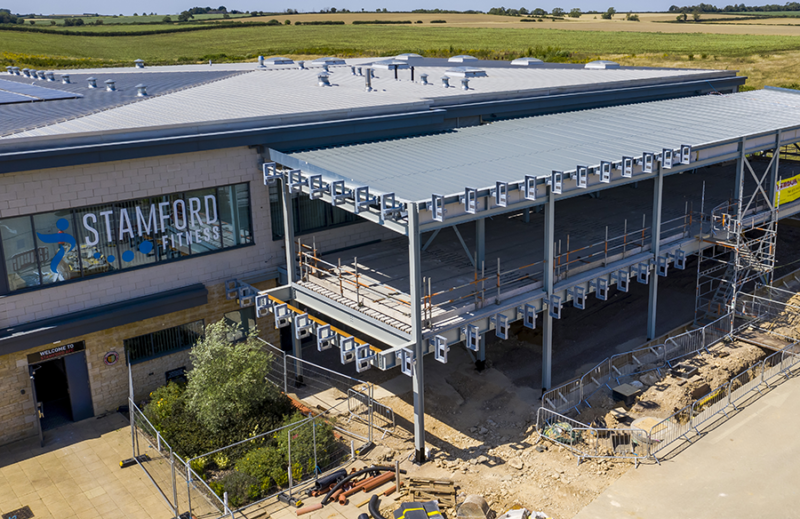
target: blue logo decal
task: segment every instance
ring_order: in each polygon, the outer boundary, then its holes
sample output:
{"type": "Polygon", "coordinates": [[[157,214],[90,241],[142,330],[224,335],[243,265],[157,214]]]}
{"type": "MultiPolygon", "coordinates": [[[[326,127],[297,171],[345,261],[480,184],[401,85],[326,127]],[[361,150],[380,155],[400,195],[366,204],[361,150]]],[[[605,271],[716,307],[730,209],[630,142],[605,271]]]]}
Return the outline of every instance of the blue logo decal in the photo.
{"type": "MultiPolygon", "coordinates": [[[[51,271],[56,274],[58,273],[57,267],[65,255],[78,247],[76,240],[72,235],[65,232],[69,227],[68,219],[62,218],[55,223],[60,233],[47,234],[37,233],[38,239],[44,243],[53,244],[59,244],[59,249],[53,258],[50,264],[51,271]],[[64,247],[61,247],[62,244],[69,244],[69,249],[65,251],[64,247]]],[[[148,240],[139,244],[138,248],[141,253],[145,255],[149,254],[153,249],[153,243],[148,240]]],[[[122,253],[122,260],[129,263],[135,259],[135,251],[129,250],[122,253]]],[[[107,255],[107,263],[113,263],[117,258],[113,255],[107,255]]],[[[96,259],[102,258],[101,252],[95,252],[92,256],[96,259]]]]}
{"type": "Polygon", "coordinates": [[[51,271],[57,274],[58,272],[57,268],[66,253],[71,251],[77,247],[76,239],[70,234],[64,232],[69,228],[69,221],[61,217],[56,223],[57,228],[62,232],[51,234],[42,234],[37,232],[37,236],[42,242],[50,244],[54,243],[59,244],[59,251],[54,256],[50,264],[51,271]],[[61,247],[60,245],[65,243],[70,245],[69,250],[65,251],[64,247],[61,247]]]}

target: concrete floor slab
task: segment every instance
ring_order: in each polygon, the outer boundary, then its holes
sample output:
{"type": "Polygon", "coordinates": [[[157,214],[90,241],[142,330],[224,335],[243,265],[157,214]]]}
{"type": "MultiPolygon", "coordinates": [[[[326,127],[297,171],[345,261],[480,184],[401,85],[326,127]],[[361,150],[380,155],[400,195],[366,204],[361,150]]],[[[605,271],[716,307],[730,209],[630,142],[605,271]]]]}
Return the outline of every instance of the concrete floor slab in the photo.
{"type": "Polygon", "coordinates": [[[666,519],[679,518],[704,519],[758,517],[800,517],[797,502],[800,492],[796,484],[797,470],[794,459],[800,449],[798,401],[800,397],[800,377],[795,377],[749,405],[729,420],[721,423],[678,455],[657,465],[644,465],[625,474],[593,502],[576,515],[574,519],[608,519],[629,518],[666,519]]]}

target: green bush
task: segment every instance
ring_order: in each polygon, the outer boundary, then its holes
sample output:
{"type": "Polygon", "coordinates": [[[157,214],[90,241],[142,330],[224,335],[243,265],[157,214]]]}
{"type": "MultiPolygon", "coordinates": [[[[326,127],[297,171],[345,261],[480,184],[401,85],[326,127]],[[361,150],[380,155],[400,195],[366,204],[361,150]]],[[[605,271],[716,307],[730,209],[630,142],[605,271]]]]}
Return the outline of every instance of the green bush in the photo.
{"type": "Polygon", "coordinates": [[[234,471],[224,477],[222,481],[224,491],[228,493],[228,502],[233,507],[238,507],[259,498],[261,489],[260,482],[254,477],[244,473],[234,471]]]}
{"type": "MultiPolygon", "coordinates": [[[[266,412],[267,424],[270,418],[280,419],[288,408],[288,400],[275,385],[265,381],[274,359],[272,354],[264,352],[254,333],[242,341],[231,344],[229,337],[234,336],[238,330],[233,326],[221,321],[207,326],[203,337],[190,352],[193,368],[188,374],[186,397],[188,407],[209,430],[218,433],[238,428],[242,425],[253,427],[247,420],[266,412]]],[[[204,59],[219,59],[221,56],[205,56],[204,59]]],[[[270,429],[262,429],[256,432],[264,432],[270,429]]]]}
{"type": "Polygon", "coordinates": [[[269,447],[262,447],[250,450],[241,458],[237,462],[235,466],[236,471],[245,473],[261,481],[274,479],[273,475],[277,472],[285,473],[286,459],[285,455],[282,455],[276,447],[271,446],[269,447]]]}
{"type": "MultiPolygon", "coordinates": [[[[316,456],[317,466],[321,468],[330,464],[335,442],[332,426],[323,420],[319,419],[303,424],[289,433],[288,429],[280,431],[276,436],[279,451],[288,457],[289,449],[289,434],[291,434],[291,457],[293,464],[293,477],[297,479],[301,478],[302,473],[312,474],[315,469],[314,435],[316,438],[316,456]],[[294,476],[296,463],[300,474],[294,476]]],[[[307,419],[298,412],[291,416],[287,417],[283,425],[297,424],[307,419]]]]}
{"type": "Polygon", "coordinates": [[[155,428],[161,431],[164,423],[170,419],[174,414],[174,408],[178,404],[184,393],[184,389],[176,383],[171,382],[166,385],[158,388],[150,394],[151,401],[144,407],[143,411],[145,415],[155,428]]]}

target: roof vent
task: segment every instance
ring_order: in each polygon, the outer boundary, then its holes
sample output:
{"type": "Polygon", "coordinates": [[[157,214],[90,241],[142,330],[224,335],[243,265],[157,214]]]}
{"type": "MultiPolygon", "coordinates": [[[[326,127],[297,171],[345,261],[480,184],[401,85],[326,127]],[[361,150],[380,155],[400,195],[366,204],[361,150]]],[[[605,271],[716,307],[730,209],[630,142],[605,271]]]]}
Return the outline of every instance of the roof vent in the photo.
{"type": "Polygon", "coordinates": [[[13,68],[12,66],[8,66],[6,67],[8,74],[13,75],[13,68]]]}
{"type": "Polygon", "coordinates": [[[20,74],[20,68],[16,66],[14,66],[13,68],[12,66],[13,73],[14,75],[19,76],[20,74]]]}
{"type": "Polygon", "coordinates": [[[483,69],[472,67],[457,67],[449,69],[445,70],[445,75],[452,77],[467,78],[488,77],[486,73],[483,69]]]}
{"type": "Polygon", "coordinates": [[[39,72],[35,69],[30,69],[30,77],[34,79],[37,79],[38,77],[37,72],[39,72]]]}
{"type": "Polygon", "coordinates": [[[284,57],[271,57],[263,61],[267,65],[291,65],[295,63],[292,59],[284,57]]]}
{"type": "Polygon", "coordinates": [[[88,86],[88,88],[92,89],[96,89],[97,87],[97,79],[93,77],[89,77],[91,78],[87,78],[88,86]]]}
{"type": "Polygon", "coordinates": [[[41,70],[40,70],[37,73],[40,79],[44,80],[45,78],[46,80],[45,71],[41,70]]]}
{"type": "Polygon", "coordinates": [[[264,57],[262,56],[258,56],[258,63],[260,68],[264,68],[265,67],[264,62],[264,57]]]}
{"type": "Polygon", "coordinates": [[[441,77],[442,87],[447,88],[449,88],[449,82],[450,78],[447,76],[443,76],[441,77]]]}
{"type": "Polygon", "coordinates": [[[141,59],[137,59],[134,61],[136,69],[137,68],[141,68],[140,69],[145,67],[145,62],[141,59]]]}
{"type": "Polygon", "coordinates": [[[413,53],[405,53],[399,55],[395,57],[395,59],[405,61],[411,61],[416,59],[420,59],[424,58],[421,55],[413,53]]]}
{"type": "Polygon", "coordinates": [[[301,61],[303,60],[297,62],[298,65],[301,70],[305,69],[305,61],[301,61]]]}
{"type": "Polygon", "coordinates": [[[55,81],[54,72],[52,71],[48,71],[44,73],[47,81],[55,81]]]}
{"type": "Polygon", "coordinates": [[[71,83],[69,74],[63,74],[61,75],[62,83],[65,84],[69,84],[71,83]]]}
{"type": "Polygon", "coordinates": [[[372,87],[373,69],[368,67],[367,66],[364,70],[365,74],[364,73],[365,81],[365,90],[366,92],[370,92],[372,91],[372,87]]]}
{"type": "Polygon", "coordinates": [[[543,61],[539,59],[530,57],[521,57],[511,61],[511,65],[518,66],[534,66],[543,63],[543,61]]]}
{"type": "Polygon", "coordinates": [[[461,81],[461,86],[462,90],[469,90],[469,79],[467,78],[462,78],[461,81]]]}
{"type": "Polygon", "coordinates": [[[359,76],[363,76],[363,74],[362,67],[357,67],[357,75],[359,76]]]}
{"type": "Polygon", "coordinates": [[[145,97],[148,95],[146,90],[147,86],[143,84],[139,84],[134,87],[137,89],[137,97],[145,97]]]}
{"type": "Polygon", "coordinates": [[[608,69],[615,69],[620,68],[620,65],[616,62],[605,60],[596,61],[590,62],[585,65],[585,69],[603,70],[608,69]]]}
{"type": "Polygon", "coordinates": [[[326,73],[322,73],[318,75],[318,85],[322,87],[329,86],[331,86],[329,79],[329,75],[326,73]]]}
{"type": "Polygon", "coordinates": [[[115,81],[111,79],[109,79],[104,82],[106,86],[106,91],[107,91],[111,92],[116,91],[115,85],[115,81]]]}
{"type": "Polygon", "coordinates": [[[474,57],[469,55],[456,55],[458,56],[449,57],[448,62],[455,63],[462,63],[472,61],[477,61],[477,58],[474,57]]]}
{"type": "Polygon", "coordinates": [[[420,78],[422,85],[428,85],[428,74],[420,74],[420,78]]]}
{"type": "Polygon", "coordinates": [[[23,75],[26,77],[31,77],[30,71],[31,70],[27,68],[23,68],[22,71],[23,75]]]}
{"type": "Polygon", "coordinates": [[[332,57],[323,57],[315,60],[311,63],[317,64],[336,65],[346,65],[345,60],[340,58],[332,57]]]}
{"type": "Polygon", "coordinates": [[[356,71],[356,67],[355,66],[351,66],[351,75],[355,76],[357,75],[356,71]]]}
{"type": "Polygon", "coordinates": [[[323,70],[327,73],[329,72],[329,67],[327,63],[324,63],[322,66],[323,70]]]}

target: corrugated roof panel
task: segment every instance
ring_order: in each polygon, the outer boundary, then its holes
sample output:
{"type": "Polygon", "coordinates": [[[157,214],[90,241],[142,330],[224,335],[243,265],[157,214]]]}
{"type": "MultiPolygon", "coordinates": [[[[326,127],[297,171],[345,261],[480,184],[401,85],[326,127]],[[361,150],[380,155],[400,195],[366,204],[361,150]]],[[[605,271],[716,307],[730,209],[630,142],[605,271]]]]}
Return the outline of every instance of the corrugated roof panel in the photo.
{"type": "Polygon", "coordinates": [[[699,146],[800,125],[800,95],[778,91],[762,90],[738,94],[703,96],[645,103],[504,121],[440,133],[381,142],[296,152],[293,157],[384,192],[393,192],[402,199],[412,201],[428,200],[432,194],[453,195],[462,193],[465,187],[483,188],[493,186],[496,181],[520,182],[526,173],[545,177],[553,170],[573,170],[578,164],[590,166],[599,164],[602,160],[617,161],[626,155],[639,156],[646,151],[654,152],[683,145],[699,146]]]}

